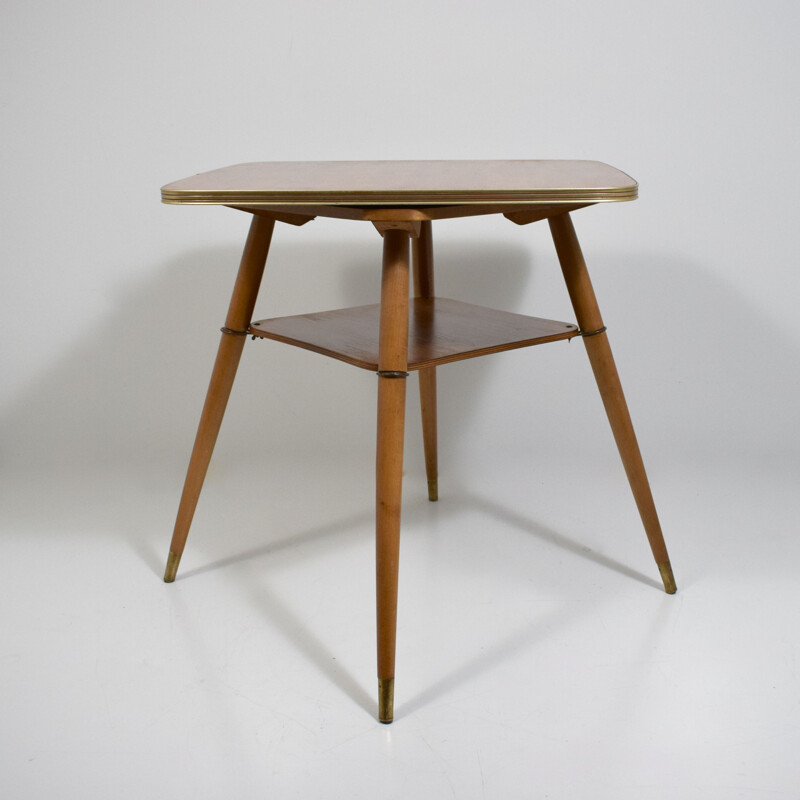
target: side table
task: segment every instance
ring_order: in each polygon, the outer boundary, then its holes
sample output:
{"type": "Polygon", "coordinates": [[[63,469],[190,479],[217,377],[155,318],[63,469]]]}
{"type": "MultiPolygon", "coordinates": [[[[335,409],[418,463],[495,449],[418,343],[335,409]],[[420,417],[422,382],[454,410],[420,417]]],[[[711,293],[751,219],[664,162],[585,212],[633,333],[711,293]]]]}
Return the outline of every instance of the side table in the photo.
{"type": "Polygon", "coordinates": [[[378,425],[376,471],[376,542],[378,709],[381,723],[393,720],[396,626],[406,380],[410,372],[418,371],[429,500],[438,499],[436,396],[436,366],[491,353],[582,336],[609,421],[665,590],[674,594],[676,586],[653,499],[602,319],[569,212],[597,203],[634,200],[639,186],[625,173],[596,161],[520,161],[270,162],[242,164],[204,173],[162,187],[164,203],[225,205],[253,215],[193,448],[171,543],[164,581],[174,581],[247,335],[269,338],[311,350],[378,373],[378,425]],[[446,219],[499,213],[520,226],[547,218],[578,325],[483,308],[434,295],[432,222],[446,219]],[[282,318],[251,320],[276,221],[301,226],[318,216],[371,222],[384,239],[380,303],[282,318]],[[413,273],[413,299],[408,298],[413,273]]]}

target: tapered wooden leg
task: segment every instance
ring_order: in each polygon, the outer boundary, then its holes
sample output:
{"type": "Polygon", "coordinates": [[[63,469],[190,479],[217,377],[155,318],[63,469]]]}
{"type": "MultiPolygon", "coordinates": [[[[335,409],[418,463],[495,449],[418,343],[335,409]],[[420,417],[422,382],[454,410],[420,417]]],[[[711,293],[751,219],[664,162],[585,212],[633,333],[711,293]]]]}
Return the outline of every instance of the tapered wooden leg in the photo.
{"type": "MultiPolygon", "coordinates": [[[[438,500],[437,408],[436,367],[418,369],[424,449],[429,500],[434,501],[438,500]]],[[[412,240],[414,291],[415,297],[430,298],[435,297],[434,286],[432,232],[432,224],[429,220],[421,223],[419,237],[412,240]]]]}
{"type": "Polygon", "coordinates": [[[424,453],[425,457],[429,501],[438,501],[438,466],[437,443],[437,398],[436,367],[419,369],[419,383],[423,436],[424,453]]]}
{"type": "Polygon", "coordinates": [[[246,338],[245,333],[250,323],[268,252],[275,221],[265,217],[254,215],[242,257],[197,433],[186,477],[173,534],[164,579],[167,583],[174,581],[200,494],[234,380],[246,338]]]}
{"type": "Polygon", "coordinates": [[[667,593],[675,593],[677,589],[651,491],[623,392],[594,292],[569,213],[565,213],[548,219],[565,280],[591,365],[623,464],[653,553],[667,593]]]}
{"type": "Polygon", "coordinates": [[[397,603],[404,430],[408,341],[409,233],[402,230],[387,230],[384,235],[379,352],[377,452],[376,465],[376,578],[377,600],[377,658],[379,693],[379,720],[387,724],[393,720],[397,603]]]}

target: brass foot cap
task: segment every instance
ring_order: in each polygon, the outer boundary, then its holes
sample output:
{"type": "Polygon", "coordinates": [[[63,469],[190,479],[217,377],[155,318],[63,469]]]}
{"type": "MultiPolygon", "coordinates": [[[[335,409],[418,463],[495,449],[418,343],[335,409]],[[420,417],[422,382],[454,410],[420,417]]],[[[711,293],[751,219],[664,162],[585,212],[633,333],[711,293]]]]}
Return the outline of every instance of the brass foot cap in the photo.
{"type": "Polygon", "coordinates": [[[393,719],[394,687],[394,678],[387,679],[378,679],[379,706],[379,722],[386,724],[391,723],[393,719]]]}
{"type": "Polygon", "coordinates": [[[658,566],[665,589],[666,593],[671,594],[675,594],[677,591],[677,587],[670,563],[665,564],[659,564],[658,566]]]}
{"type": "Polygon", "coordinates": [[[163,581],[169,583],[175,580],[181,556],[170,551],[168,558],[163,581]]]}
{"type": "Polygon", "coordinates": [[[438,501],[438,479],[428,480],[428,489],[429,501],[438,501]]]}

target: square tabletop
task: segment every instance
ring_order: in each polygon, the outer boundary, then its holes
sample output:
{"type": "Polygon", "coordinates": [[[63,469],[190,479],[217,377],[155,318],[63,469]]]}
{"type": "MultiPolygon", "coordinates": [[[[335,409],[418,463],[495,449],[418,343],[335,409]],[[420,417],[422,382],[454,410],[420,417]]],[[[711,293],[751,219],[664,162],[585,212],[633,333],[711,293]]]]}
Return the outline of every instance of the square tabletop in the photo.
{"type": "Polygon", "coordinates": [[[555,160],[452,161],[338,161],[316,162],[260,162],[240,164],[203,173],[168,184],[162,188],[162,201],[171,204],[206,204],[264,206],[367,206],[412,207],[444,205],[513,204],[517,206],[549,204],[584,204],[633,200],[637,197],[638,183],[619,169],[597,161],[555,160]]]}

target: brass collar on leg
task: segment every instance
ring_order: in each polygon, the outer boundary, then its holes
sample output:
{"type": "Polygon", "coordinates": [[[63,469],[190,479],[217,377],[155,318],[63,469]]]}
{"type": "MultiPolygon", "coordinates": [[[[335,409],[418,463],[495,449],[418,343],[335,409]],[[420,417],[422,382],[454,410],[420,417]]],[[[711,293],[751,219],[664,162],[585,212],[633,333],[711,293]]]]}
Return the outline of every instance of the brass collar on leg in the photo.
{"type": "Polygon", "coordinates": [[[604,326],[600,328],[592,331],[583,332],[585,331],[579,331],[579,335],[585,338],[588,337],[601,334],[607,332],[607,328],[608,327],[604,326]]]}
{"type": "Polygon", "coordinates": [[[391,723],[393,719],[394,689],[394,678],[382,679],[378,678],[379,702],[379,722],[386,724],[391,723]]]}
{"type": "Polygon", "coordinates": [[[658,564],[658,568],[663,582],[666,593],[671,594],[675,594],[677,591],[677,587],[671,565],[668,561],[666,564],[658,564]]]}
{"type": "Polygon", "coordinates": [[[170,551],[168,557],[164,578],[165,582],[170,583],[175,580],[181,557],[180,555],[170,551]]]}

